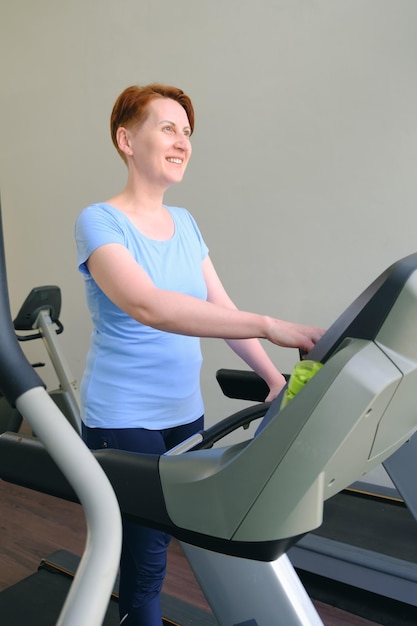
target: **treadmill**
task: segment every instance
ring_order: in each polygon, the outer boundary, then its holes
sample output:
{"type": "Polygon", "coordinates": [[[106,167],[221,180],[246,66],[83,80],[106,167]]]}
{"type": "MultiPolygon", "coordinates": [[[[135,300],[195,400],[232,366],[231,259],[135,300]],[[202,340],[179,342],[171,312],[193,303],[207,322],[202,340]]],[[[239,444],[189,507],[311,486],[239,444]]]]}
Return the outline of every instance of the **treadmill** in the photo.
{"type": "MultiPolygon", "coordinates": [[[[316,598],[355,612],[359,603],[375,602],[370,593],[379,596],[380,613],[403,608],[413,616],[411,624],[417,620],[417,493],[415,489],[415,474],[417,467],[417,434],[411,436],[399,449],[380,463],[389,479],[382,484],[370,482],[363,476],[324,503],[323,523],[295,543],[288,554],[303,582],[316,598]]],[[[391,272],[400,274],[415,254],[395,264],[377,279],[349,308],[330,329],[323,340],[308,354],[308,358],[324,363],[329,358],[326,340],[343,321],[348,325],[344,334],[366,338],[376,337],[385,314],[381,288],[385,281],[391,282],[391,272]],[[364,305],[363,312],[355,319],[349,320],[352,313],[364,305]],[[372,301],[365,303],[370,294],[374,294],[372,301]]],[[[219,369],[216,376],[223,393],[228,397],[262,403],[268,392],[267,384],[255,373],[241,370],[219,369]]],[[[399,317],[398,324],[405,324],[405,332],[412,331],[413,318],[399,317]]],[[[395,286],[383,286],[390,293],[389,298],[395,297],[395,286]]]]}
{"type": "MultiPolygon", "coordinates": [[[[79,501],[89,510],[96,508],[79,491],[77,480],[80,470],[85,483],[90,474],[83,465],[88,455],[103,470],[125,518],[166,531],[180,540],[220,626],[269,626],[274,622],[292,626],[318,626],[322,623],[286,554],[305,536],[322,525],[324,504],[408,443],[417,427],[417,408],[414,398],[417,381],[417,254],[404,258],[386,270],[338,319],[311,352],[309,358],[323,362],[323,367],[289,404],[280,409],[282,394],[269,406],[254,407],[229,418],[164,455],[148,455],[112,450],[87,451],[80,440],[79,446],[72,445],[68,428],[80,439],[72,425],[51,437],[51,432],[62,428],[60,409],[50,409],[53,402],[19,350],[7,309],[7,285],[3,277],[1,301],[6,303],[0,312],[0,389],[10,403],[32,424],[37,437],[5,432],[0,438],[0,475],[1,479],[73,501],[79,501]],[[260,410],[264,415],[255,435],[238,444],[222,445],[223,435],[260,417],[260,410]]],[[[79,615],[60,622],[74,626],[99,624],[103,613],[96,617],[79,615]]],[[[88,536],[107,548],[113,544],[113,531],[107,530],[104,537],[92,527],[88,536]]],[[[77,576],[69,592],[74,610],[82,603],[82,586],[76,584],[77,576]]],[[[99,596],[90,580],[86,584],[90,598],[99,596]]],[[[114,501],[111,496],[100,494],[101,504],[114,501]]],[[[90,573],[88,564],[80,569],[90,573]]]]}

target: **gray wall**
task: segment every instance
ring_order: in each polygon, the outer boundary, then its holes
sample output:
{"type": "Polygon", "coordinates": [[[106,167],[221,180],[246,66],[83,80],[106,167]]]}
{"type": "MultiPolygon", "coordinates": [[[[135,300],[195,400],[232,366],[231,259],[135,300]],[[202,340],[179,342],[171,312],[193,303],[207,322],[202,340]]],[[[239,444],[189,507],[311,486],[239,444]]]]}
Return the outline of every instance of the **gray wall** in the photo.
{"type": "MultiPolygon", "coordinates": [[[[193,99],[197,114],[193,157],[183,184],[168,192],[167,201],[185,206],[196,216],[224,283],[239,307],[326,327],[361,290],[392,261],[417,250],[416,230],[417,96],[417,3],[413,0],[179,0],[175,3],[161,0],[86,1],[22,0],[2,3],[0,10],[1,108],[0,177],[11,305],[14,314],[33,285],[59,284],[63,295],[64,349],[77,380],[81,377],[91,328],[85,304],[82,281],[76,269],[73,227],[77,213],[91,201],[104,200],[124,185],[125,169],[109,140],[108,119],[115,97],[128,84],[158,81],[180,85],[193,99]]],[[[220,340],[204,340],[203,384],[209,424],[242,405],[222,398],[213,377],[217,368],[241,366],[220,340]]],[[[267,346],[272,358],[285,371],[297,361],[297,352],[267,346]]],[[[42,344],[24,347],[32,360],[46,359],[42,344]]],[[[50,366],[43,371],[49,386],[55,385],[50,366]]]]}

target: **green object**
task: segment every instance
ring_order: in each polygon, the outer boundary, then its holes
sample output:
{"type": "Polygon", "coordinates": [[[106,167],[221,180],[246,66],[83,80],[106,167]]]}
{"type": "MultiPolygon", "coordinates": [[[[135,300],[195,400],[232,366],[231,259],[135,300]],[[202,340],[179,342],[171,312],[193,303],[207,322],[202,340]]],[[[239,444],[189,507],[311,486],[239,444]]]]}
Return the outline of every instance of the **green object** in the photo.
{"type": "Polygon", "coordinates": [[[310,360],[303,360],[296,364],[289,380],[280,408],[284,408],[288,403],[322,367],[322,363],[310,360]]]}

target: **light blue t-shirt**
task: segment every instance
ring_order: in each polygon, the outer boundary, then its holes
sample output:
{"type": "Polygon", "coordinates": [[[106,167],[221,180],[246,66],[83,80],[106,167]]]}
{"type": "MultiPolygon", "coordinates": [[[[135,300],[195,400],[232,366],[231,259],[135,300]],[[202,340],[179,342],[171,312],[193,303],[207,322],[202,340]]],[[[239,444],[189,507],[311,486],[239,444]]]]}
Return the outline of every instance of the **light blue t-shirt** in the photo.
{"type": "Polygon", "coordinates": [[[205,300],[207,291],[202,271],[202,262],[209,252],[193,217],[183,208],[167,207],[174,221],[175,231],[171,239],[164,241],[151,240],[138,231],[125,214],[107,203],[89,205],[78,217],[75,230],[79,269],[84,278],[88,305],[94,326],[84,374],[80,385],[82,419],[88,427],[117,428],[140,427],[159,430],[191,422],[199,418],[204,411],[200,387],[200,372],[202,360],[199,338],[186,336],[157,330],[136,321],[111,302],[94,281],[87,269],[86,262],[94,250],[107,243],[119,243],[126,247],[158,288],[187,294],[205,300]]]}

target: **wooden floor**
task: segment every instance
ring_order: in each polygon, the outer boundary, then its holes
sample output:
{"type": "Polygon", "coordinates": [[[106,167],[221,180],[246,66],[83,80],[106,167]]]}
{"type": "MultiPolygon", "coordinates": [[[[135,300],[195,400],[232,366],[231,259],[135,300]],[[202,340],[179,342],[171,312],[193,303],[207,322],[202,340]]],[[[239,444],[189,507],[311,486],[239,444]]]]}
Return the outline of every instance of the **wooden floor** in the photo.
{"type": "MultiPolygon", "coordinates": [[[[36,571],[41,559],[59,549],[65,549],[79,555],[83,552],[85,537],[85,524],[82,510],[79,505],[71,503],[0,481],[0,590],[4,589],[36,571]]],[[[169,548],[168,569],[164,592],[204,610],[211,611],[184,556],[180,545],[174,540],[169,548]]],[[[318,611],[325,626],[371,626],[375,623],[321,603],[315,603],[318,611]]]]}

